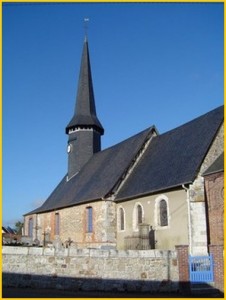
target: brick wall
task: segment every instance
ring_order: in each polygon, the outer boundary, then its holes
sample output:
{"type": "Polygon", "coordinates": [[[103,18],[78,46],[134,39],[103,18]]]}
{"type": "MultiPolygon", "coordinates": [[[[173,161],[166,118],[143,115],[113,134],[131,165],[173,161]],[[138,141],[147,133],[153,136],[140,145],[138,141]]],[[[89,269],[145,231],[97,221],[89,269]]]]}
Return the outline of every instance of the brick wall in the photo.
{"type": "Polygon", "coordinates": [[[214,287],[219,290],[219,291],[224,292],[224,271],[223,252],[223,245],[210,245],[209,248],[209,253],[213,255],[214,269],[214,287]]]}
{"type": "Polygon", "coordinates": [[[223,245],[224,239],[224,231],[223,233],[224,225],[224,220],[223,216],[224,212],[224,201],[223,197],[224,191],[224,175],[223,171],[218,173],[212,174],[205,177],[205,187],[207,203],[207,215],[208,223],[209,243],[215,245],[223,245]]]}
{"type": "Polygon", "coordinates": [[[210,254],[213,254],[214,266],[214,286],[223,293],[224,289],[224,259],[223,255],[224,233],[224,197],[223,193],[224,189],[224,172],[217,172],[219,173],[212,174],[205,177],[205,186],[207,202],[207,214],[208,226],[209,246],[209,250],[210,254]]]}
{"type": "Polygon", "coordinates": [[[188,260],[189,262],[188,249],[188,245],[179,245],[175,247],[178,255],[178,268],[179,274],[180,290],[186,293],[188,293],[190,292],[190,288],[189,269],[189,265],[188,260]]]}
{"type": "Polygon", "coordinates": [[[224,147],[224,126],[222,125],[219,130],[204,160],[200,169],[197,177],[193,183],[189,185],[190,216],[191,224],[191,238],[190,242],[191,246],[191,255],[206,255],[208,252],[207,229],[206,216],[205,193],[204,186],[204,181],[203,174],[206,170],[218,157],[223,151],[224,147]]]}

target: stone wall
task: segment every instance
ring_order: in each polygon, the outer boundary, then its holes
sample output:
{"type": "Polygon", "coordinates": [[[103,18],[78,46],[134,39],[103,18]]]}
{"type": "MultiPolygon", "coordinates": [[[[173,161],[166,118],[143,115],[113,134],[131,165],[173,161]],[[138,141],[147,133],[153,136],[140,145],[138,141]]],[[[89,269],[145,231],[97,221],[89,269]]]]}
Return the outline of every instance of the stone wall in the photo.
{"type": "Polygon", "coordinates": [[[190,246],[192,255],[204,255],[208,253],[207,233],[206,212],[205,194],[204,187],[204,181],[203,174],[206,170],[218,157],[223,151],[224,147],[224,129],[223,124],[219,129],[219,130],[200,168],[199,173],[193,183],[189,185],[190,219],[191,235],[190,246]]]}
{"type": "Polygon", "coordinates": [[[220,155],[224,150],[224,122],[219,129],[217,134],[205,158],[200,170],[200,174],[202,174],[206,171],[208,167],[214,163],[214,162],[220,155]]]}
{"type": "Polygon", "coordinates": [[[105,201],[101,200],[85,204],[75,206],[44,213],[30,215],[25,217],[25,223],[24,227],[25,231],[25,235],[28,235],[29,219],[33,217],[33,240],[37,238],[43,246],[44,242],[44,232],[45,234],[45,240],[53,242],[58,235],[64,244],[69,238],[75,243],[77,248],[99,248],[102,246],[110,245],[115,246],[116,242],[116,235],[115,230],[116,226],[115,209],[115,204],[111,201],[105,201]],[[87,232],[87,214],[86,210],[88,206],[93,208],[93,228],[92,232],[87,232]],[[56,234],[55,225],[55,215],[59,214],[59,234],[56,234]]]}
{"type": "Polygon", "coordinates": [[[3,286],[14,286],[44,288],[54,288],[76,290],[126,291],[147,291],[151,292],[162,291],[178,291],[179,281],[177,257],[177,251],[143,250],[139,251],[133,250],[122,251],[114,250],[80,249],[68,248],[57,251],[53,248],[23,247],[15,247],[3,246],[3,286]]]}

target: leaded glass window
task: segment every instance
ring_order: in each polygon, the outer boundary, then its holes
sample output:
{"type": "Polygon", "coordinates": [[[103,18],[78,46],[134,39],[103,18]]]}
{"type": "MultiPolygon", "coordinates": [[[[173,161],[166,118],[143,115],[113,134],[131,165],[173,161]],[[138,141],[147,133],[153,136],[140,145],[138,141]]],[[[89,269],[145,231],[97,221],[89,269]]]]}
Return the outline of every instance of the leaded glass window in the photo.
{"type": "Polygon", "coordinates": [[[168,218],[167,207],[167,203],[166,201],[162,199],[159,204],[160,220],[160,226],[167,226],[168,224],[168,218]]]}

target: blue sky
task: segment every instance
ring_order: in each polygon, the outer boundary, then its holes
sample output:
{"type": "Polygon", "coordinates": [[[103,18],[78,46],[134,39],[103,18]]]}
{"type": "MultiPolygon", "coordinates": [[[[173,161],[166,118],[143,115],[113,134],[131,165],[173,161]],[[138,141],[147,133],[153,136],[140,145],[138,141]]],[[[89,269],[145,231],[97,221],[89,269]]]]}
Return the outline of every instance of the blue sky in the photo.
{"type": "Polygon", "coordinates": [[[141,131],[154,124],[161,134],[223,104],[223,3],[129,3],[125,4],[119,3],[23,4],[17,3],[11,4],[3,3],[3,225],[13,226],[17,220],[22,220],[23,215],[40,205],[50,194],[67,171],[67,155],[66,151],[67,139],[65,128],[73,115],[84,35],[83,19],[89,17],[88,37],[97,113],[106,133],[102,138],[102,149],[115,144],[141,131]]]}

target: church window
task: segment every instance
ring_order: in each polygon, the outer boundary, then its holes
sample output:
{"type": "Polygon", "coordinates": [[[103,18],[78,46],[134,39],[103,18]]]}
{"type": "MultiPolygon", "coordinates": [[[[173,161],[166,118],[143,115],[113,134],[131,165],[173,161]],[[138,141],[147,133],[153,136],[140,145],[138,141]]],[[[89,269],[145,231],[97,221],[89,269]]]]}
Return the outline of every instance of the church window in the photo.
{"type": "Polygon", "coordinates": [[[161,201],[160,199],[159,206],[159,210],[160,216],[159,215],[160,224],[158,225],[163,226],[167,226],[168,224],[168,218],[167,207],[167,203],[163,198],[161,201]]]}
{"type": "Polygon", "coordinates": [[[162,194],[155,199],[155,208],[154,219],[155,225],[157,229],[165,229],[169,228],[170,219],[169,208],[169,200],[167,196],[163,194],[162,194]]]}
{"type": "Polygon", "coordinates": [[[55,235],[59,235],[60,233],[60,217],[59,213],[56,213],[55,216],[55,235]]]}
{"type": "Polygon", "coordinates": [[[138,231],[138,225],[142,223],[143,223],[144,217],[144,213],[142,205],[140,203],[136,203],[133,210],[133,229],[134,231],[138,231]]]}
{"type": "Polygon", "coordinates": [[[125,213],[123,208],[121,207],[119,210],[119,215],[120,227],[119,225],[120,229],[120,230],[124,230],[125,228],[125,213]]]}
{"type": "Polygon", "coordinates": [[[29,218],[28,225],[28,235],[29,237],[33,237],[33,218],[29,218]]]}
{"type": "Polygon", "coordinates": [[[142,209],[141,205],[138,205],[137,208],[137,224],[141,224],[142,222],[142,209]]]}
{"type": "Polygon", "coordinates": [[[88,207],[86,208],[87,222],[87,232],[89,233],[93,232],[93,209],[92,207],[88,207]]]}

